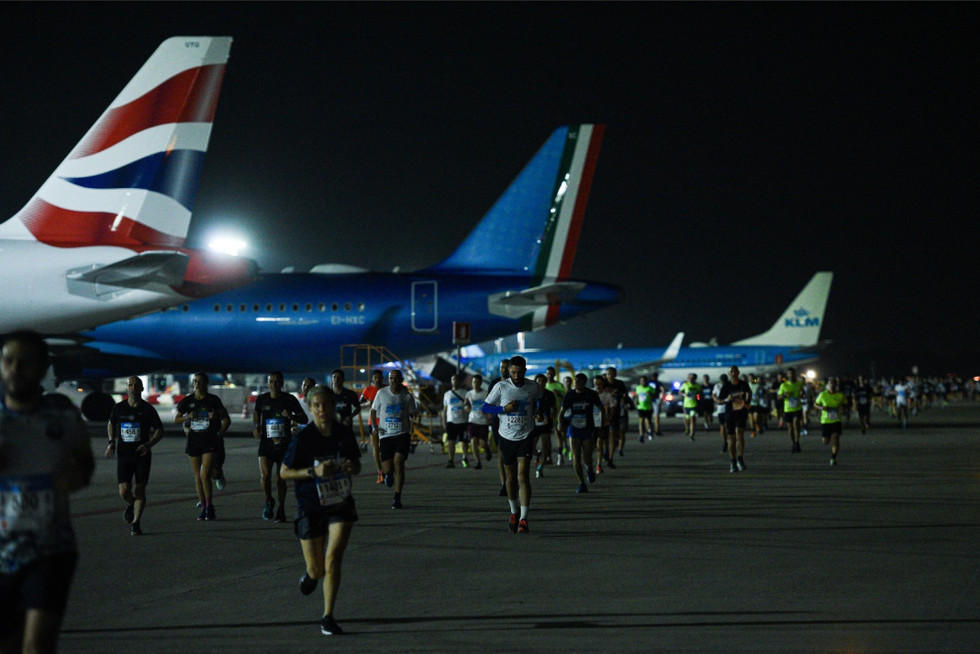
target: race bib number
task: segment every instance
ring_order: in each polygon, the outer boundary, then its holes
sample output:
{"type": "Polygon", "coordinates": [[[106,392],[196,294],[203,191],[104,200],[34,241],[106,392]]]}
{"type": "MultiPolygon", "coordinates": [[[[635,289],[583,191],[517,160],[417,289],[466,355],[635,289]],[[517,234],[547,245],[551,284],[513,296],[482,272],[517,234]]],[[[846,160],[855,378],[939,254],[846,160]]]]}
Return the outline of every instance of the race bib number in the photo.
{"type": "Polygon", "coordinates": [[[826,413],[829,422],[835,422],[839,420],[839,414],[837,409],[828,409],[826,413]]]}
{"type": "Polygon", "coordinates": [[[318,478],[316,484],[319,501],[320,505],[326,507],[333,506],[341,503],[347,499],[351,493],[351,478],[343,472],[339,472],[328,478],[318,478]]]}
{"type": "Polygon", "coordinates": [[[384,424],[385,434],[388,435],[393,435],[403,433],[403,423],[400,417],[396,416],[397,417],[387,417],[384,424]]]}
{"type": "Polygon", "coordinates": [[[797,397],[791,397],[787,399],[789,408],[794,409],[794,410],[800,407],[800,399],[797,397]]]}
{"type": "Polygon", "coordinates": [[[285,436],[286,432],[286,427],[285,420],[281,418],[271,418],[266,420],[266,433],[268,438],[272,438],[277,442],[285,436]]]}
{"type": "Polygon", "coordinates": [[[644,392],[645,393],[637,393],[638,397],[639,403],[644,404],[646,404],[648,396],[648,394],[644,392]]]}
{"type": "Polygon", "coordinates": [[[523,413],[519,414],[509,414],[505,416],[506,420],[505,422],[506,426],[512,429],[519,430],[523,429],[526,426],[527,418],[526,414],[523,413]]]}
{"type": "Polygon", "coordinates": [[[196,417],[191,420],[191,430],[197,432],[204,432],[208,430],[210,423],[210,419],[207,417],[200,418],[196,417]]]}
{"type": "Polygon", "coordinates": [[[36,475],[38,476],[10,477],[0,480],[0,536],[13,532],[36,532],[44,530],[51,524],[54,513],[54,497],[52,480],[49,475],[36,475]]]}
{"type": "Polygon", "coordinates": [[[130,443],[138,442],[140,438],[140,427],[139,423],[125,422],[120,422],[120,437],[123,442],[130,443]]]}
{"type": "Polygon", "coordinates": [[[571,420],[571,424],[574,428],[579,429],[585,429],[587,426],[587,416],[583,415],[573,415],[571,420]]]}
{"type": "Polygon", "coordinates": [[[859,396],[858,401],[858,403],[863,405],[868,403],[868,398],[864,396],[859,396]]]}

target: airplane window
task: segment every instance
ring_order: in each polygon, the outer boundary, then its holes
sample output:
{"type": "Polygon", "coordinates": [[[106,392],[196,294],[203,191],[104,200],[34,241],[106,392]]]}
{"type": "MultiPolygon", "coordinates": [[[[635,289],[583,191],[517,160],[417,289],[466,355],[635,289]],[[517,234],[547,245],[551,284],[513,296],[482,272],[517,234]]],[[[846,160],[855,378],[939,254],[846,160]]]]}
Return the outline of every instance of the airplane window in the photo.
{"type": "Polygon", "coordinates": [[[312,304],[308,303],[305,305],[305,309],[307,312],[311,312],[312,310],[312,304]]]}
{"type": "Polygon", "coordinates": [[[324,312],[326,308],[326,307],[325,303],[319,303],[318,308],[318,309],[320,312],[324,312]]]}
{"type": "Polygon", "coordinates": [[[245,312],[247,309],[247,305],[243,303],[243,304],[240,305],[239,310],[241,312],[245,312]]]}
{"type": "Polygon", "coordinates": [[[228,312],[232,312],[234,307],[233,306],[232,304],[228,304],[227,306],[226,304],[226,311],[228,312]]]}
{"type": "Polygon", "coordinates": [[[186,303],[182,308],[183,312],[185,312],[185,313],[189,311],[189,307],[186,303]]]}
{"type": "Polygon", "coordinates": [[[292,306],[292,310],[295,312],[299,310],[299,305],[295,303],[292,306]]]}
{"type": "Polygon", "coordinates": [[[358,310],[362,312],[365,310],[365,302],[364,304],[363,302],[358,304],[358,310]]]}
{"type": "Polygon", "coordinates": [[[279,306],[279,311],[281,312],[285,312],[286,308],[286,306],[284,303],[280,303],[279,306]]]}
{"type": "Polygon", "coordinates": [[[333,311],[337,311],[338,309],[338,305],[337,303],[333,303],[331,307],[332,312],[333,311]]]}
{"type": "Polygon", "coordinates": [[[345,303],[345,311],[350,311],[351,307],[351,303],[347,302],[349,303],[345,303]]]}
{"type": "Polygon", "coordinates": [[[220,310],[220,306],[219,304],[215,304],[214,306],[214,310],[215,312],[219,312],[220,310]]]}
{"type": "Polygon", "coordinates": [[[260,308],[260,305],[256,303],[257,304],[253,304],[253,312],[259,312],[260,308]]]}
{"type": "Polygon", "coordinates": [[[266,311],[268,312],[272,312],[273,310],[273,305],[270,303],[269,302],[266,306],[266,311]]]}

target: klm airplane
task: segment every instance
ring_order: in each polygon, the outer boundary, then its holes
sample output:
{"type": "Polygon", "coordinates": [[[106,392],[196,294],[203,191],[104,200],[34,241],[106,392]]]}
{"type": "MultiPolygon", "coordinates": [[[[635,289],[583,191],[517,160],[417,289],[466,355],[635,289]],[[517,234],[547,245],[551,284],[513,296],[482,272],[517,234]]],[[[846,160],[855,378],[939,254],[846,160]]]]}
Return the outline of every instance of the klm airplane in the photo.
{"type": "MultiPolygon", "coordinates": [[[[133,319],[108,324],[80,333],[54,360],[57,380],[96,380],[162,371],[177,372],[260,373],[275,370],[296,375],[326,373],[340,364],[340,346],[347,344],[382,345],[404,359],[444,350],[452,345],[452,322],[469,322],[472,342],[491,340],[520,331],[540,329],[622,301],[621,288],[569,278],[603,133],[602,125],[581,124],[558,128],[458,248],[440,264],[413,272],[373,272],[349,267],[318,266],[308,273],[263,274],[258,281],[228,292],[133,319]]],[[[82,409],[95,420],[108,404],[105,393],[88,395],[82,409]]]]}
{"type": "MultiPolygon", "coordinates": [[[[659,371],[661,381],[683,380],[691,373],[716,379],[732,365],[737,365],[743,374],[762,374],[795,366],[799,368],[816,362],[821,344],[819,338],[832,281],[833,272],[817,272],[767,332],[724,346],[710,346],[702,343],[680,348],[683,332],[679,333],[668,348],[628,348],[561,350],[519,352],[528,360],[528,375],[544,372],[548,366],[569,370],[598,374],[610,366],[616,367],[620,377],[633,378],[659,371]]],[[[493,375],[501,359],[513,356],[512,352],[465,359],[461,362],[470,370],[493,375]]]]}

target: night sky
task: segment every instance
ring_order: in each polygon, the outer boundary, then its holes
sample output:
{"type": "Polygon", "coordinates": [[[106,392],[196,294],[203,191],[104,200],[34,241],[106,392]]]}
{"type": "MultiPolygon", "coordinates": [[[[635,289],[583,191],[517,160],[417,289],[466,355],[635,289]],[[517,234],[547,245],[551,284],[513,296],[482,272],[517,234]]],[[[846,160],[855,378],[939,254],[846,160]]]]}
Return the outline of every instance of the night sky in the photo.
{"type": "Polygon", "coordinates": [[[836,273],[821,337],[834,341],[823,355],[823,372],[904,373],[914,364],[925,374],[980,373],[977,255],[978,163],[979,10],[975,4],[901,3],[625,4],[297,4],[279,3],[30,4],[6,10],[2,55],[0,217],[19,210],[164,38],[176,35],[231,35],[234,40],[194,214],[190,245],[203,246],[216,230],[233,228],[253,245],[248,252],[267,271],[332,262],[406,271],[436,263],[453,250],[558,124],[599,121],[607,126],[572,276],[621,285],[627,302],[555,329],[527,335],[528,347],[663,346],[681,329],[690,341],[730,342],[765,331],[816,270],[836,273]]]}

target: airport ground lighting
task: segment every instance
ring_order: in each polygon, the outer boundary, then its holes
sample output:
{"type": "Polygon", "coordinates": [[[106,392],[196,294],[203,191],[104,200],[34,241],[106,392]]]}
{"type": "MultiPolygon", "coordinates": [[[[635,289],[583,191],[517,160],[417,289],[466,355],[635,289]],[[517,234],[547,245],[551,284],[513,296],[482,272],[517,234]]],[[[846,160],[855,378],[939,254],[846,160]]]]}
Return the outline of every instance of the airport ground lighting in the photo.
{"type": "Polygon", "coordinates": [[[247,248],[247,243],[240,238],[231,236],[219,236],[211,239],[208,245],[209,248],[234,256],[238,256],[243,251],[247,248]]]}

